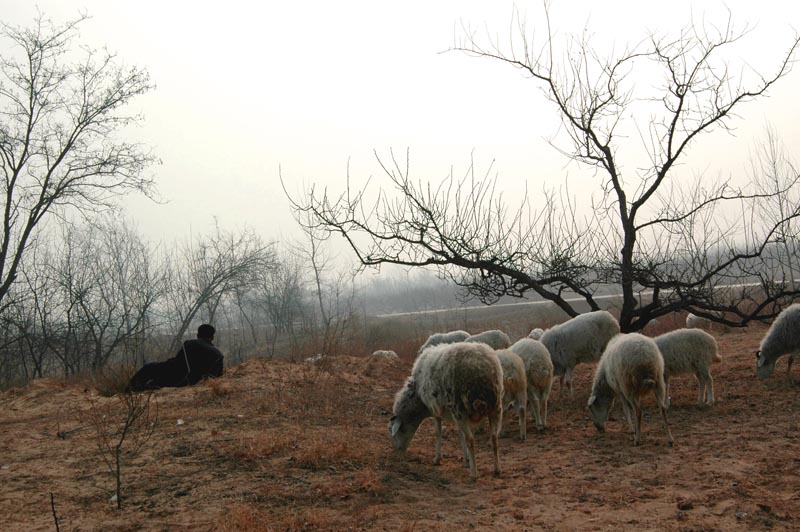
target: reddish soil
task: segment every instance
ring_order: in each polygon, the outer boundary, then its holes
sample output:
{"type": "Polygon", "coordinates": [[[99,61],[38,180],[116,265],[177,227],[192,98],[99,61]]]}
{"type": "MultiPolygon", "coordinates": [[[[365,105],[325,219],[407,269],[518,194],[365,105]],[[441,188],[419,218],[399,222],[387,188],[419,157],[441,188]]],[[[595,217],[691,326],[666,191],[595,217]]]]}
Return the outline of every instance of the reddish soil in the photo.
{"type": "MultiPolygon", "coordinates": [[[[0,530],[56,530],[50,496],[52,492],[61,531],[97,531],[420,530],[800,530],[800,389],[786,381],[784,358],[771,379],[762,383],[755,378],[753,354],[764,331],[762,327],[717,334],[724,362],[714,367],[716,403],[712,408],[695,407],[696,385],[692,377],[673,378],[669,417],[676,444],[669,448],[653,399],[647,402],[641,447],[634,447],[620,411],[615,410],[604,434],[596,433],[585,410],[592,372],[588,365],[577,368],[574,399],[561,398],[555,389],[547,431],[539,435],[529,419],[527,442],[518,442],[515,420],[500,442],[502,476],[492,477],[488,436],[480,433],[476,454],[479,477],[473,484],[462,465],[455,427],[446,423],[443,465],[433,466],[433,422],[425,421],[405,456],[396,456],[390,449],[387,426],[394,394],[410,371],[411,360],[389,361],[341,356],[319,367],[253,359],[227,371],[225,377],[190,388],[158,390],[159,426],[137,455],[122,455],[123,507],[119,511],[110,500],[115,486],[86,418],[91,389],[46,379],[0,394],[0,530]]],[[[119,399],[99,397],[97,405],[114,409],[119,399]]]]}

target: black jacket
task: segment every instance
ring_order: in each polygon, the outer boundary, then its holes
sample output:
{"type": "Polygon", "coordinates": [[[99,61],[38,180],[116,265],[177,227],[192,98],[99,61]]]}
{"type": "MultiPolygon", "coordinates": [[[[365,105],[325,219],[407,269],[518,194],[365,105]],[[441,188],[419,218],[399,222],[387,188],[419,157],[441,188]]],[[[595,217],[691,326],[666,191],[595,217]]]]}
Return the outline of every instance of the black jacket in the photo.
{"type": "Polygon", "coordinates": [[[199,338],[185,341],[181,350],[180,349],[174,358],[178,360],[181,366],[185,367],[188,361],[188,365],[186,373],[188,384],[195,384],[204,378],[222,376],[223,372],[223,365],[224,355],[210,341],[199,338]]]}
{"type": "Polygon", "coordinates": [[[173,358],[160,362],[150,363],[141,368],[132,378],[126,390],[131,391],[138,391],[168,387],[178,387],[194,384],[207,377],[220,377],[223,373],[223,364],[224,356],[210,341],[202,339],[187,340],[173,358]]]}

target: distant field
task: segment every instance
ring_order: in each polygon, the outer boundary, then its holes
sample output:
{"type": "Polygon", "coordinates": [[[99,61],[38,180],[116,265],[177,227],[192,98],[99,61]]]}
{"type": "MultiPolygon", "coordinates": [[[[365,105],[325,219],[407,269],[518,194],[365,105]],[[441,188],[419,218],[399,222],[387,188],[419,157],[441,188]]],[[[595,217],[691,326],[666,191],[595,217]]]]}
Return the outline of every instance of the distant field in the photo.
{"type": "MultiPolygon", "coordinates": [[[[396,347],[409,339],[417,348],[431,333],[462,329],[474,334],[489,329],[500,329],[507,333],[513,340],[526,336],[536,326],[544,329],[567,320],[568,315],[551,302],[524,302],[509,304],[500,304],[489,306],[467,306],[456,309],[446,309],[384,315],[369,318],[369,347],[393,349],[402,354],[403,347],[396,347]]],[[[677,313],[659,320],[656,332],[682,327],[684,323],[685,313],[677,313]]],[[[619,296],[601,296],[598,300],[602,307],[614,313],[620,303],[619,296]]],[[[577,311],[584,312],[589,310],[588,304],[576,304],[577,311]]]]}

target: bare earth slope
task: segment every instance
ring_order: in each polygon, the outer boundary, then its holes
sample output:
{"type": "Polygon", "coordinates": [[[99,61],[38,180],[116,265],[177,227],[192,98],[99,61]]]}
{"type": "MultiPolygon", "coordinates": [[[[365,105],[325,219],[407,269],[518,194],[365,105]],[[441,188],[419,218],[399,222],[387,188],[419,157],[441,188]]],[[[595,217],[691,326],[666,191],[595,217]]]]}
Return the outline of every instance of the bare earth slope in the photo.
{"type": "MultiPolygon", "coordinates": [[[[527,442],[518,442],[515,419],[501,442],[502,476],[492,477],[488,437],[481,433],[476,449],[479,479],[471,484],[462,465],[455,427],[446,424],[443,465],[433,466],[433,422],[425,421],[405,457],[392,454],[386,429],[394,394],[410,371],[411,362],[340,357],[317,366],[252,360],[229,370],[223,378],[190,388],[157,391],[160,423],[155,434],[138,455],[123,458],[123,510],[109,502],[115,486],[82,413],[89,405],[85,388],[48,379],[0,394],[0,530],[56,530],[49,497],[52,492],[61,531],[215,530],[230,531],[283,530],[763,530],[800,530],[800,387],[786,383],[784,359],[766,384],[755,379],[753,354],[765,329],[755,327],[718,335],[723,363],[713,366],[717,404],[710,408],[695,407],[696,385],[692,377],[673,378],[670,418],[676,445],[669,449],[653,399],[647,402],[641,447],[634,447],[620,410],[614,409],[605,434],[596,433],[584,410],[593,368],[580,365],[576,371],[574,400],[559,396],[556,384],[546,433],[538,434],[529,419],[527,442]]],[[[98,398],[102,405],[115,399],[98,398]]]]}

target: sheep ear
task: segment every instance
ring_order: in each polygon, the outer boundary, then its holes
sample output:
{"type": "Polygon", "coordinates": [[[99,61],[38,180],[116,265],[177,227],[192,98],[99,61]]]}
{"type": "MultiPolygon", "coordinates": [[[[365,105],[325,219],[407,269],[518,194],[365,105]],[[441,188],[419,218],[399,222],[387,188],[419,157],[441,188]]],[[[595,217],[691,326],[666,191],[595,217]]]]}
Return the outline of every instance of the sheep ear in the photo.
{"type": "Polygon", "coordinates": [[[592,394],[589,399],[587,405],[588,406],[589,406],[593,405],[596,400],[596,395],[592,394]]]}
{"type": "Polygon", "coordinates": [[[764,357],[759,356],[759,357],[757,360],[757,367],[759,368],[763,366],[765,362],[765,361],[764,357]]]}
{"type": "Polygon", "coordinates": [[[391,420],[390,421],[390,433],[393,438],[398,432],[400,428],[401,424],[399,420],[398,421],[397,416],[392,416],[391,420]]]}
{"type": "Polygon", "coordinates": [[[761,352],[760,350],[755,353],[755,358],[758,360],[761,356],[761,352]]]}

